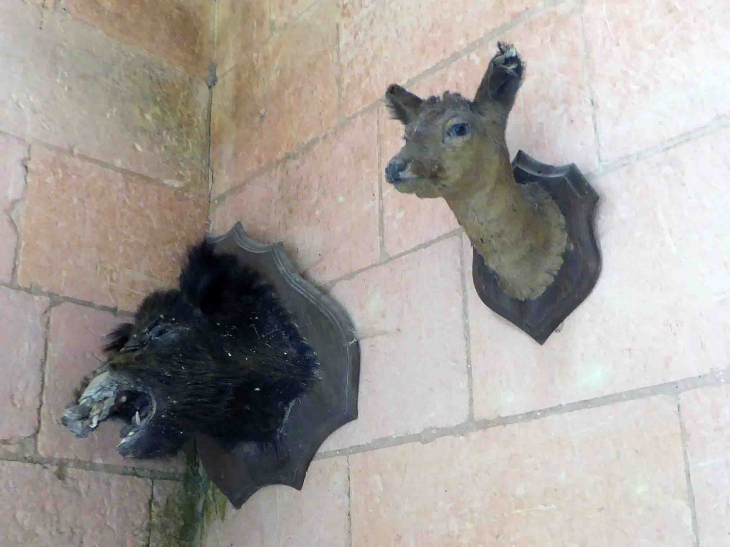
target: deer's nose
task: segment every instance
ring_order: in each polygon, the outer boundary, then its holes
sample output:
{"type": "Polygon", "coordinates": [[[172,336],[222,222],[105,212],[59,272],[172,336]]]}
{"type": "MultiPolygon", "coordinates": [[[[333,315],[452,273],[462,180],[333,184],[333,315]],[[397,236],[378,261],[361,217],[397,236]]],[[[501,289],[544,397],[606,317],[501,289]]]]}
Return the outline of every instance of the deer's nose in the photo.
{"type": "Polygon", "coordinates": [[[390,161],[385,170],[386,180],[390,183],[394,183],[399,182],[401,178],[400,174],[405,170],[407,166],[406,162],[400,159],[394,159],[390,161]]]}

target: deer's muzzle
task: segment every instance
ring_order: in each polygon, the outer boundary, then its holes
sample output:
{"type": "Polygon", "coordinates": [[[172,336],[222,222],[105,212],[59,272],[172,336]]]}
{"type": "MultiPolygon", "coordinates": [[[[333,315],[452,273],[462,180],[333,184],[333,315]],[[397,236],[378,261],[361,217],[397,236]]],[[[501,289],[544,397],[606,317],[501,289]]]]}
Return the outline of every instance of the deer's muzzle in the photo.
{"type": "Polygon", "coordinates": [[[407,168],[407,163],[400,159],[392,159],[386,167],[385,171],[386,179],[389,183],[393,184],[402,181],[402,174],[407,168]]]}

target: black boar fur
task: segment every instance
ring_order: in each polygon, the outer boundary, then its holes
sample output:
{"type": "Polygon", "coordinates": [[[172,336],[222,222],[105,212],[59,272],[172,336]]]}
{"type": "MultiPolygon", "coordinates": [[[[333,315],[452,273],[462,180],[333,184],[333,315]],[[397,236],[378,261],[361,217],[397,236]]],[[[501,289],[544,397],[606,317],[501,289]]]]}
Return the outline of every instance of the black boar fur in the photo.
{"type": "Polygon", "coordinates": [[[119,418],[126,422],[118,450],[124,457],[149,458],[175,454],[195,433],[204,433],[216,438],[226,450],[243,441],[264,443],[273,442],[292,404],[314,381],[318,364],[314,352],[305,341],[273,290],[257,272],[241,265],[235,255],[215,254],[213,245],[204,241],[189,249],[186,262],[179,277],[179,289],[152,292],[141,304],[132,323],[122,324],[110,334],[105,349],[107,360],[86,385],[75,403],[66,409],[62,421],[76,436],[85,437],[106,418],[119,418]]]}

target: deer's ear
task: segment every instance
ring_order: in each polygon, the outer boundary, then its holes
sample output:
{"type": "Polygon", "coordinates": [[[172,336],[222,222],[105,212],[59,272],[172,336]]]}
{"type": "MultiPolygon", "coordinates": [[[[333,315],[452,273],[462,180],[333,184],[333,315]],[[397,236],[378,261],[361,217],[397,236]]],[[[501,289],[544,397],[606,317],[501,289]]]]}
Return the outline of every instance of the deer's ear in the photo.
{"type": "Polygon", "coordinates": [[[415,119],[423,102],[421,98],[407,91],[400,86],[394,84],[389,86],[386,92],[386,105],[392,117],[400,121],[406,126],[415,119]]]}
{"type": "Polygon", "coordinates": [[[505,106],[508,113],[511,108],[523,79],[524,71],[524,65],[515,46],[498,41],[498,51],[491,60],[474,98],[473,104],[481,108],[488,103],[496,103],[505,106]]]}

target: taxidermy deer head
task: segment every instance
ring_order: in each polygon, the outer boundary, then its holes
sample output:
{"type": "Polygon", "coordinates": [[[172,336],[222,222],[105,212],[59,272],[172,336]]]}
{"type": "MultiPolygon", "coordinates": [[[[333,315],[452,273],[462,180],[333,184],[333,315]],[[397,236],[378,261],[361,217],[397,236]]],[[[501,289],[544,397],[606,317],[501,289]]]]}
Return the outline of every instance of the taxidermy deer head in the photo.
{"type": "Polygon", "coordinates": [[[473,100],[451,92],[424,100],[397,85],[391,85],[386,92],[386,103],[394,118],[400,120],[405,128],[405,144],[386,166],[386,178],[398,191],[424,198],[444,198],[487,266],[499,275],[499,285],[506,295],[519,301],[537,299],[553,281],[561,267],[568,240],[564,215],[548,193],[537,184],[516,184],[505,139],[507,120],[523,78],[524,66],[514,46],[498,43],[498,53],[492,58],[473,100]]]}

